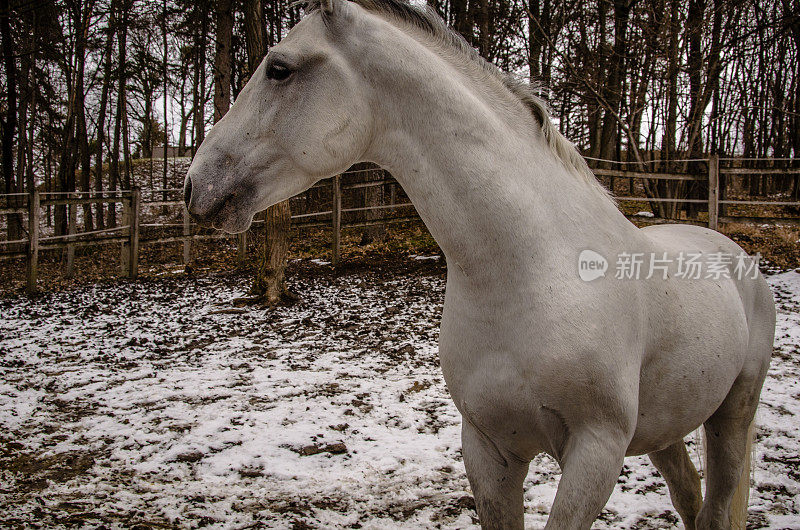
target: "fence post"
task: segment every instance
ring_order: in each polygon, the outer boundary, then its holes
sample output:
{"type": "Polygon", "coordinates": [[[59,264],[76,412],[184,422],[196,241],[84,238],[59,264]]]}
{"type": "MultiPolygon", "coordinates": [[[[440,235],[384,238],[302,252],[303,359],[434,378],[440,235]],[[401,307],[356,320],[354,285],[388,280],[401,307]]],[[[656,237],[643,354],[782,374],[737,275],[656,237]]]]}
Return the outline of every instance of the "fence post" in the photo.
{"type": "Polygon", "coordinates": [[[719,158],[718,154],[712,154],[708,161],[708,227],[714,230],[718,230],[719,214],[719,158]]]}
{"type": "Polygon", "coordinates": [[[340,261],[341,245],[341,175],[336,175],[333,179],[333,194],[332,217],[333,232],[332,239],[332,264],[337,267],[340,261]]]}
{"type": "Polygon", "coordinates": [[[140,192],[139,187],[134,187],[128,192],[128,196],[126,199],[123,193],[123,212],[122,221],[124,226],[128,226],[128,240],[122,244],[121,255],[121,274],[129,278],[136,278],[138,274],[138,260],[139,226],[140,192]]]}
{"type": "Polygon", "coordinates": [[[247,232],[243,232],[237,235],[237,256],[236,261],[239,266],[246,260],[247,246],[247,232]]]}
{"type": "MultiPolygon", "coordinates": [[[[67,253],[65,273],[65,278],[72,278],[74,271],[75,246],[72,241],[73,237],[67,237],[67,253]]],[[[68,214],[68,235],[73,236],[77,230],[77,204],[67,204],[68,214]]],[[[67,199],[73,198],[71,193],[66,195],[67,199]]]]}
{"type": "Polygon", "coordinates": [[[141,192],[139,187],[133,187],[131,201],[132,217],[131,232],[130,255],[130,263],[129,278],[135,279],[138,275],[139,233],[139,228],[141,197],[141,192]]]}
{"type": "Polygon", "coordinates": [[[27,280],[26,289],[29,294],[33,294],[37,288],[38,262],[39,240],[40,197],[38,190],[34,190],[29,197],[28,208],[29,206],[28,219],[28,231],[29,237],[27,257],[27,280]]]}
{"type": "MultiPolygon", "coordinates": [[[[132,215],[131,210],[132,196],[123,191],[121,200],[122,204],[122,226],[128,226],[129,237],[132,232],[132,215]]],[[[121,243],[120,260],[120,275],[127,276],[130,269],[130,253],[129,249],[130,243],[130,236],[128,241],[121,243]]]]}
{"type": "MultiPolygon", "coordinates": [[[[386,230],[389,223],[389,218],[386,216],[394,216],[396,211],[394,206],[396,199],[396,188],[394,182],[389,184],[389,204],[391,207],[384,213],[382,217],[383,221],[383,225],[384,235],[386,230]]],[[[388,174],[385,170],[383,173],[384,180],[386,180],[386,175],[388,174]]]]}
{"type": "Polygon", "coordinates": [[[185,266],[189,265],[191,260],[191,240],[189,237],[191,233],[191,221],[188,210],[184,205],[183,212],[183,265],[185,266]]]}

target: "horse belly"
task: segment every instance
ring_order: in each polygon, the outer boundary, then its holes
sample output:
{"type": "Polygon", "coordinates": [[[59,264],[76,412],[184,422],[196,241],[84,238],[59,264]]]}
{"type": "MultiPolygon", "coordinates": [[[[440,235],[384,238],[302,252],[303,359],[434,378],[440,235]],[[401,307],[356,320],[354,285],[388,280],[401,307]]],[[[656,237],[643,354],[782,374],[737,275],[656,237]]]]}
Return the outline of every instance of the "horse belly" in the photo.
{"type": "Polygon", "coordinates": [[[690,291],[677,280],[661,283],[659,292],[664,292],[664,298],[650,323],[651,331],[641,370],[637,427],[627,454],[641,454],[664,448],[699,427],[722,403],[740,372],[747,356],[748,326],[737,291],[731,282],[697,282],[690,291]]]}

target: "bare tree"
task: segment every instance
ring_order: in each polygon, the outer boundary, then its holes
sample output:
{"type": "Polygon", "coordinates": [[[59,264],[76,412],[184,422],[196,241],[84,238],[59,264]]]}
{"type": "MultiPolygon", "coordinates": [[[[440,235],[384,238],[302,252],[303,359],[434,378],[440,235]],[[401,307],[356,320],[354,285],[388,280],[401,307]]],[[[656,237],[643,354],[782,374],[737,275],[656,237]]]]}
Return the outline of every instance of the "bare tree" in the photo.
{"type": "MultiPolygon", "coordinates": [[[[3,0],[0,4],[0,34],[7,88],[7,103],[8,109],[2,124],[3,128],[2,141],[2,166],[6,193],[13,193],[17,191],[14,167],[13,145],[17,123],[17,96],[16,63],[14,56],[14,44],[12,40],[10,24],[11,12],[9,0],[3,0]]],[[[9,240],[19,239],[21,232],[21,219],[16,215],[12,214],[7,217],[9,240]]]]}
{"type": "MultiPolygon", "coordinates": [[[[285,272],[287,261],[291,220],[289,201],[287,200],[268,208],[265,213],[265,241],[259,255],[258,268],[251,287],[251,295],[255,296],[262,303],[273,306],[290,299],[285,284],[285,272]]],[[[261,0],[245,0],[244,9],[247,52],[250,74],[253,73],[267,52],[263,23],[263,13],[261,0]]]]}
{"type": "MultiPolygon", "coordinates": [[[[112,55],[114,42],[116,19],[116,1],[112,0],[109,9],[109,20],[105,31],[106,35],[106,40],[104,45],[102,86],[96,134],[95,190],[99,192],[103,190],[103,158],[105,135],[105,125],[112,74],[112,55]]],[[[98,228],[105,228],[105,223],[102,206],[98,205],[96,212],[96,224],[98,228]]]]}
{"type": "MultiPolygon", "coordinates": [[[[800,5],[797,0],[565,0],[427,0],[488,61],[537,83],[539,93],[550,101],[560,130],[591,157],[632,162],[641,168],[706,172],[705,163],[675,162],[689,158],[702,160],[711,154],[800,157],[800,5]]],[[[269,46],[276,44],[301,15],[290,0],[166,0],[148,3],[129,0],[65,0],[35,4],[0,0],[0,91],[3,190],[12,194],[42,186],[53,191],[125,189],[135,184],[129,132],[137,132],[136,155],[148,156],[161,131],[154,106],[163,89],[165,118],[170,100],[175,102],[175,124],[164,124],[165,134],[174,134],[181,154],[200,145],[211,122],[221,118],[269,46]]],[[[265,229],[268,243],[259,255],[259,271],[253,283],[253,294],[272,304],[285,292],[284,275],[290,217],[287,203],[269,210],[265,229]]],[[[643,181],[647,196],[679,199],[704,195],[704,188],[681,181],[643,181]]],[[[800,193],[800,178],[775,175],[748,179],[750,193],[800,193]]],[[[671,202],[651,204],[658,216],[671,217],[698,213],[689,205],[671,202]]],[[[107,216],[84,209],[84,228],[114,225],[116,212],[111,202],[107,216]]],[[[10,215],[6,226],[12,240],[25,237],[19,216],[10,215]]],[[[66,207],[55,207],[56,233],[67,231],[66,207]]],[[[380,187],[364,189],[365,205],[381,204],[380,187]]],[[[165,163],[160,186],[168,187],[168,169],[165,163]]]]}

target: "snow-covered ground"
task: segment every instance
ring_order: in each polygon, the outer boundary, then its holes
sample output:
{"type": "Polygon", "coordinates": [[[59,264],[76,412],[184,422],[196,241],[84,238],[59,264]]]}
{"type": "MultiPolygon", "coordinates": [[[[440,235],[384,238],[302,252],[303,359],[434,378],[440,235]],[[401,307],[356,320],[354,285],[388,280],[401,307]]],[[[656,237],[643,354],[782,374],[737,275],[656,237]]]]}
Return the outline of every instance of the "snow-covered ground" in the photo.
{"type": "MultiPolygon", "coordinates": [[[[245,280],[230,278],[176,278],[136,283],[109,284],[49,295],[38,300],[14,299],[0,301],[0,527],[59,526],[160,528],[213,526],[223,528],[475,528],[473,504],[460,455],[460,419],[447,394],[437,361],[438,326],[445,282],[440,275],[381,276],[370,273],[306,278],[295,286],[303,303],[279,310],[232,309],[228,301],[246,290],[245,280]]],[[[759,441],[750,516],[751,527],[800,528],[800,464],[798,430],[800,402],[800,274],[793,272],[770,277],[779,307],[776,349],[758,418],[759,441]]],[[[679,525],[663,482],[645,456],[628,459],[613,495],[596,528],[672,528],[679,525]]],[[[560,476],[556,462],[543,455],[532,463],[525,488],[527,526],[543,526],[560,476]]],[[[697,461],[693,437],[687,441],[697,461]]]]}

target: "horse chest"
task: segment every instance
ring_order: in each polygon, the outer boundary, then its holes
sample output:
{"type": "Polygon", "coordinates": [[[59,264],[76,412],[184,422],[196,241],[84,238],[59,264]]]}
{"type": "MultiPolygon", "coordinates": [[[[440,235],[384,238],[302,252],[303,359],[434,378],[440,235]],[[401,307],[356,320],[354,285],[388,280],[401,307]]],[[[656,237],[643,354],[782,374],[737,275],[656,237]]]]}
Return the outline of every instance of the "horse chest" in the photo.
{"type": "MultiPolygon", "coordinates": [[[[509,332],[500,326],[484,326],[474,323],[454,326],[444,326],[440,339],[440,359],[443,372],[452,399],[464,418],[497,443],[521,457],[530,457],[542,451],[551,451],[553,429],[541,421],[543,412],[547,409],[540,394],[546,389],[536,369],[535,355],[528,350],[509,350],[501,337],[509,332]]],[[[545,413],[545,423],[549,422],[551,414],[545,413]]]]}

